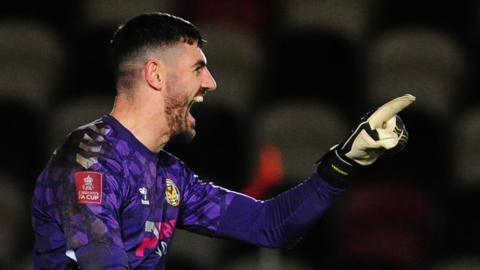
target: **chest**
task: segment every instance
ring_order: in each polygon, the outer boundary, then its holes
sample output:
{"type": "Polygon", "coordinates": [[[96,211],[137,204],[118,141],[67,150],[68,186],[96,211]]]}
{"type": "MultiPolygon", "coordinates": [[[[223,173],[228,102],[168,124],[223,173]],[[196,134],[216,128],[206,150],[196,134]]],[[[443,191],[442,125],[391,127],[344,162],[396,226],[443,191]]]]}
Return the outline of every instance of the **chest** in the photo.
{"type": "Polygon", "coordinates": [[[147,164],[139,170],[130,174],[128,191],[121,210],[120,216],[123,238],[127,250],[131,250],[130,255],[139,259],[143,257],[163,257],[166,253],[173,237],[174,232],[180,213],[181,191],[177,177],[167,169],[147,164]]]}
{"type": "Polygon", "coordinates": [[[127,219],[134,219],[133,222],[143,221],[166,222],[177,219],[179,212],[181,197],[178,175],[169,168],[162,167],[153,162],[127,164],[128,174],[128,185],[124,200],[124,206],[122,210],[122,215],[127,219]]]}

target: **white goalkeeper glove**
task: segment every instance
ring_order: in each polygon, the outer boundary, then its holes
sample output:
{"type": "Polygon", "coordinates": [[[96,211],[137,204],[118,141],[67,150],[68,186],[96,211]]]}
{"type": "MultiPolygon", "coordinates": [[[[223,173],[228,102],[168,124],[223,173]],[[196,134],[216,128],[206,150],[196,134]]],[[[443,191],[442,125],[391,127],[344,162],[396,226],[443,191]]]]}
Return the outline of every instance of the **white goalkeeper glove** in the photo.
{"type": "Polygon", "coordinates": [[[407,94],[392,100],[380,107],[356,128],[346,141],[339,145],[335,150],[341,157],[345,156],[349,159],[361,165],[371,165],[384,151],[395,152],[399,152],[404,148],[408,140],[408,133],[401,119],[397,114],[415,101],[415,97],[407,94]]]}
{"type": "Polygon", "coordinates": [[[378,157],[384,153],[396,153],[402,150],[406,145],[408,141],[408,133],[401,119],[397,114],[415,101],[415,97],[411,95],[408,94],[394,99],[386,103],[380,107],[374,112],[363,118],[361,122],[345,141],[340,144],[335,146],[319,161],[318,168],[319,173],[326,178],[344,178],[350,175],[358,169],[359,165],[367,166],[373,163],[378,157]]]}

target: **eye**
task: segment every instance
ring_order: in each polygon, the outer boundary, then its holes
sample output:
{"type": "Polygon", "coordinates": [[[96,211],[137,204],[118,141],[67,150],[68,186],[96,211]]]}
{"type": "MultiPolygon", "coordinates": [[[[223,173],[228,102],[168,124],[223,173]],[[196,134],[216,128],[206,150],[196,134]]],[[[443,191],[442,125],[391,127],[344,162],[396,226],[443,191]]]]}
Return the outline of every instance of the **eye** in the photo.
{"type": "Polygon", "coordinates": [[[196,75],[200,74],[201,70],[202,70],[203,66],[199,66],[194,69],[195,74],[198,74],[196,75]]]}

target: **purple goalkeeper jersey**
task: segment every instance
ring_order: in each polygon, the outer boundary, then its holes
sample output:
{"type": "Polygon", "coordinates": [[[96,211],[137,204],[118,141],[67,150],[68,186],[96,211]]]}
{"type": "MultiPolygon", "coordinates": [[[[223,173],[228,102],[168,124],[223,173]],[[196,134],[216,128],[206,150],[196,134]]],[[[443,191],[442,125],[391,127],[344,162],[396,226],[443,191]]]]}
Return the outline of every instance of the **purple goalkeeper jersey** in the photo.
{"type": "Polygon", "coordinates": [[[112,116],[107,115],[72,132],[62,147],[56,150],[48,164],[37,180],[32,205],[32,220],[36,239],[33,255],[35,269],[73,269],[77,267],[75,251],[90,244],[99,243],[118,248],[125,252],[130,269],[164,269],[165,261],[176,227],[212,236],[232,238],[263,246],[278,247],[297,241],[329,206],[331,202],[342,190],[331,185],[314,173],[308,180],[289,191],[270,200],[262,201],[202,181],[178,159],[164,151],[157,153],[151,152],[112,116]]]}

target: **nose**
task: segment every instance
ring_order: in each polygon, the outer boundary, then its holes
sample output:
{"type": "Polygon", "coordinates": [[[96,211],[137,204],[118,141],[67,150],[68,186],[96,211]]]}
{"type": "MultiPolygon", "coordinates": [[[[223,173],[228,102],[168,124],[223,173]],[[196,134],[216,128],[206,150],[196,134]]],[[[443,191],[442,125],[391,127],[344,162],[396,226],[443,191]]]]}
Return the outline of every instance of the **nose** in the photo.
{"type": "Polygon", "coordinates": [[[208,91],[212,91],[216,89],[217,85],[215,80],[210,72],[206,67],[202,82],[202,87],[208,91]]]}

